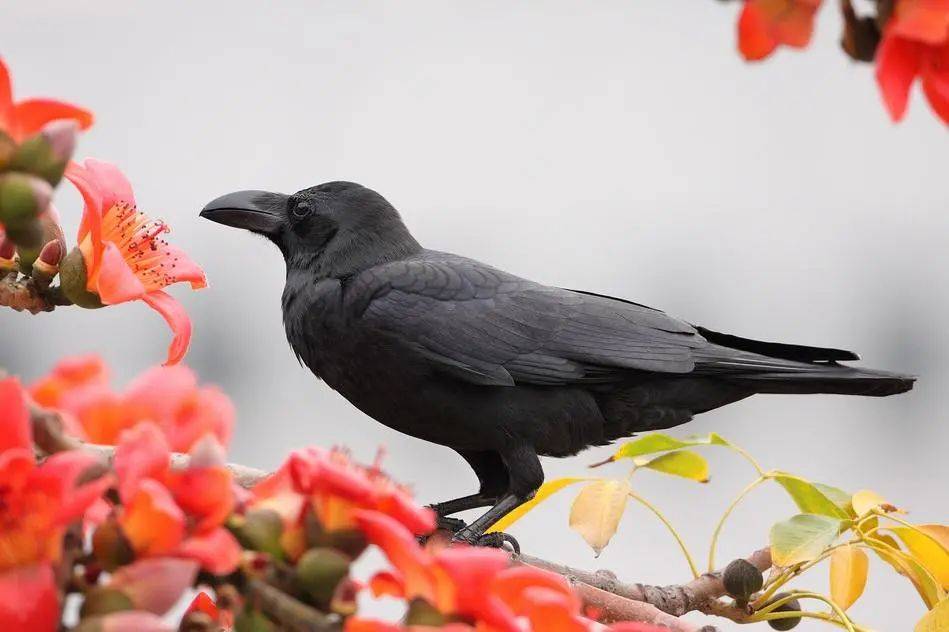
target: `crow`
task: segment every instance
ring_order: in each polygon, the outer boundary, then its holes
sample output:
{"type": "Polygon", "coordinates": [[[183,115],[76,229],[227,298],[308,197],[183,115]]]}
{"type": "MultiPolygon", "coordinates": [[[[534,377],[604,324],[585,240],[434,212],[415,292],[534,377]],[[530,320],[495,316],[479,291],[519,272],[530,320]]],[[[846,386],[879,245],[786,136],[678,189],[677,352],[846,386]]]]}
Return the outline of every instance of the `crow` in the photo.
{"type": "Polygon", "coordinates": [[[286,336],[298,360],[368,416],[400,432],[455,450],[473,469],[480,483],[478,493],[431,505],[441,519],[467,509],[490,508],[467,526],[458,519],[455,540],[486,545],[485,531],[508,512],[530,499],[545,479],[538,456],[564,457],[641,432],[679,426],[699,414],[759,393],[829,393],[883,397],[911,390],[915,377],[839,364],[859,357],[850,351],[757,341],[702,328],[635,302],[590,292],[541,285],[468,258],[423,248],[408,231],[396,209],[381,195],[356,183],[338,181],[307,188],[291,195],[261,191],[240,191],[214,199],[199,213],[207,219],[263,235],[279,248],[287,265],[282,307],[286,336]]]}

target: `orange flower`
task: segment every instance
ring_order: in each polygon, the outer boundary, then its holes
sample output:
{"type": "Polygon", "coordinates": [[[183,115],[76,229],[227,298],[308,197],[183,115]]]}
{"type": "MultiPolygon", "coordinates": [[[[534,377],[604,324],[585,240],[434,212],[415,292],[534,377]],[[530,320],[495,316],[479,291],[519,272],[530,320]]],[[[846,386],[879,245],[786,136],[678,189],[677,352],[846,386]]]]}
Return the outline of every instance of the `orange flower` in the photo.
{"type": "Polygon", "coordinates": [[[761,60],[768,57],[780,44],[802,49],[809,43],[813,30],[814,19],[822,0],[745,0],[738,22],[738,44],[739,50],[745,59],[751,61],[761,60]]]}
{"type": "Polygon", "coordinates": [[[177,282],[189,282],[193,290],[207,287],[204,273],[184,252],[162,238],[170,230],[164,222],[151,219],[137,209],[131,186],[119,169],[110,163],[89,159],[82,166],[70,162],[65,175],[83,195],[85,205],[77,241],[85,271],[84,287],[81,281],[83,275],[77,275],[74,282],[70,276],[63,274],[64,290],[75,303],[85,307],[117,304],[140,299],[160,313],[172,329],[174,337],[168,353],[167,364],[175,364],[183,358],[191,340],[191,321],[180,304],[162,289],[177,282]]]}
{"type": "Polygon", "coordinates": [[[429,509],[416,506],[407,490],[393,482],[377,467],[364,467],[355,463],[343,452],[338,450],[328,451],[316,448],[308,448],[293,453],[282,467],[272,476],[258,484],[253,490],[252,507],[273,509],[282,515],[290,530],[300,528],[304,508],[310,507],[325,531],[331,532],[355,528],[357,510],[371,509],[392,517],[412,533],[420,535],[434,530],[434,513],[429,509]]]}
{"type": "Polygon", "coordinates": [[[146,557],[164,556],[194,559],[212,574],[223,575],[232,572],[240,561],[241,549],[233,535],[222,526],[236,504],[232,478],[223,461],[223,451],[211,435],[206,435],[192,450],[189,466],[183,470],[172,470],[170,466],[171,453],[163,435],[155,424],[145,421],[123,434],[115,453],[114,466],[118,479],[119,496],[123,504],[119,516],[119,523],[135,554],[146,557]]]}
{"type": "Polygon", "coordinates": [[[89,128],[93,122],[93,114],[89,111],[70,104],[48,99],[28,99],[14,103],[10,74],[2,58],[0,58],[0,131],[5,133],[18,143],[38,132],[43,126],[52,121],[66,119],[76,121],[83,130],[89,128]]]}
{"type": "Polygon", "coordinates": [[[81,474],[96,461],[94,457],[77,451],[57,453],[37,466],[33,453],[31,428],[25,393],[17,380],[9,378],[0,381],[0,519],[0,630],[54,630],[59,620],[58,600],[50,564],[58,561],[61,554],[63,537],[68,525],[80,519],[87,508],[100,498],[111,482],[107,476],[81,486],[78,482],[81,474]]]}
{"type": "Polygon", "coordinates": [[[886,107],[892,119],[896,122],[904,118],[912,85],[918,77],[931,107],[944,122],[949,123],[949,0],[900,0],[884,32],[884,36],[877,52],[876,78],[886,107]]]}
{"type": "Polygon", "coordinates": [[[56,365],[50,373],[29,387],[35,401],[44,406],[57,409],[63,413],[70,431],[91,443],[116,444],[121,433],[143,421],[152,421],[160,427],[173,451],[188,452],[205,435],[211,433],[223,446],[230,442],[235,413],[231,400],[215,386],[200,386],[193,371],[184,365],[151,368],[135,379],[122,394],[116,393],[108,387],[108,369],[97,355],[78,358],[67,358],[56,365]]]}

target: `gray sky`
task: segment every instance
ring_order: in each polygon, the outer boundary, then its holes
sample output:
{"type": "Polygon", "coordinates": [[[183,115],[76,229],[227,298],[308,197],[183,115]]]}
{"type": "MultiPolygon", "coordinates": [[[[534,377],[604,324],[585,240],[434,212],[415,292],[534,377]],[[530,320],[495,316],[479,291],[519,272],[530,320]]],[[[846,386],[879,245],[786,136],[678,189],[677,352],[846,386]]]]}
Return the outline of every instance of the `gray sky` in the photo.
{"type": "MultiPolygon", "coordinates": [[[[367,461],[385,444],[388,468],[428,502],[471,492],[476,480],[453,452],[400,435],[367,418],[297,365],[285,341],[278,308],[284,270],[277,251],[260,239],[197,219],[198,209],[216,195],[244,187],[292,191],[328,180],[351,179],[376,189],[396,205],[423,245],[465,254],[539,281],[631,298],[712,328],[752,337],[855,349],[869,366],[918,373],[922,379],[913,394],[883,400],[826,396],[753,398],[700,417],[677,434],[717,431],[746,447],[765,463],[854,491],[869,486],[908,509],[914,521],[946,521],[949,429],[946,416],[947,228],[949,143],[918,91],[903,125],[891,125],[879,101],[870,66],[852,64],[838,49],[836,3],[825,3],[812,49],[803,54],[781,51],[764,65],[746,66],[733,49],[737,3],[685,0],[574,2],[218,2],[33,1],[8,3],[0,26],[1,51],[14,71],[18,94],[59,96],[92,108],[99,118],[78,153],[114,161],[130,176],[142,208],[172,224],[172,238],[206,268],[211,286],[203,292],[172,290],[190,309],[196,331],[188,363],[230,393],[240,410],[232,459],[271,468],[290,450],[305,444],[346,445],[367,461]]],[[[0,363],[32,379],[64,355],[100,351],[115,368],[120,384],[163,358],[169,335],[158,315],[137,303],[91,313],[75,308],[34,317],[0,312],[0,363]]],[[[611,546],[597,560],[566,523],[571,493],[565,492],[512,529],[527,551],[575,565],[611,568],[628,580],[670,583],[688,578],[674,544],[650,515],[632,506],[611,546]]],[[[638,491],[664,509],[702,559],[716,517],[753,473],[729,454],[710,452],[713,480],[707,487],[641,472],[638,491]]],[[[874,562],[867,594],[850,611],[860,622],[880,630],[908,630],[923,610],[910,584],[874,562]]],[[[723,535],[722,562],[764,545],[770,524],[795,512],[780,492],[761,490],[737,513],[723,535]]],[[[586,474],[585,465],[610,454],[604,447],[571,459],[545,462],[548,477],[586,474]]],[[[64,187],[56,197],[68,234],[75,234],[80,209],[78,196],[64,187]]],[[[820,570],[805,585],[824,588],[826,572],[820,570]]]]}

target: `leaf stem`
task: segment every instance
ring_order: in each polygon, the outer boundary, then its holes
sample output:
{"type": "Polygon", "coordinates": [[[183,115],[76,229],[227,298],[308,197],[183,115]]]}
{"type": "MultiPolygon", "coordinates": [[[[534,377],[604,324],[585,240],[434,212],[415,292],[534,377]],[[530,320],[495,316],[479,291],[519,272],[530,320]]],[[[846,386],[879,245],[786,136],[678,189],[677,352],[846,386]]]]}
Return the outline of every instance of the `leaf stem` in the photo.
{"type": "MultiPolygon", "coordinates": [[[[711,541],[708,560],[708,572],[713,572],[715,569],[715,555],[718,540],[723,527],[726,520],[735,508],[745,496],[758,486],[769,479],[768,475],[762,472],[759,477],[743,489],[727,508],[716,525],[711,541]]],[[[761,472],[760,468],[757,469],[761,472]]]]}
{"type": "Polygon", "coordinates": [[[630,490],[629,497],[635,500],[653,512],[666,527],[675,539],[687,561],[694,579],[698,578],[700,574],[694,559],[680,535],[670,522],[661,511],[644,498],[630,490]]]}

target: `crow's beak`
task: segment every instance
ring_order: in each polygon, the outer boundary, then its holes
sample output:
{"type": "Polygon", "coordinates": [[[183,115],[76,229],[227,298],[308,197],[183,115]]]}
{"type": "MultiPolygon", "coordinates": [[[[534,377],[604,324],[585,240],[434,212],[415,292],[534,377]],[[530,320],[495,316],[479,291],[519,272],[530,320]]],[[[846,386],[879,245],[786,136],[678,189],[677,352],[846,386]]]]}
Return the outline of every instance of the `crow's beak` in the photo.
{"type": "Polygon", "coordinates": [[[240,228],[273,238],[279,234],[283,226],[289,196],[282,194],[256,190],[248,190],[231,193],[217,198],[205,206],[200,213],[200,216],[224,225],[240,228]]]}

